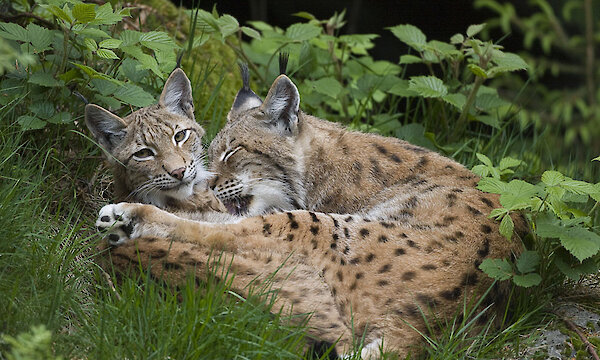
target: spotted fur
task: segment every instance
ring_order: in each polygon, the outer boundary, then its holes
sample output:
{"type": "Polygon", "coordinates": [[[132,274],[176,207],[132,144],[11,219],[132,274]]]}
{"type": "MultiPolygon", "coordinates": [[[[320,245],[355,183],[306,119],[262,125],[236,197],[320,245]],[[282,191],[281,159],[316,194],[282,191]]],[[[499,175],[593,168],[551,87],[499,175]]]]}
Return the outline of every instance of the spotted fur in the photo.
{"type": "MultiPolygon", "coordinates": [[[[377,356],[380,346],[403,357],[412,349],[415,353],[422,338],[412,327],[427,334],[422,314],[433,315],[439,319],[451,317],[462,307],[464,299],[483,294],[493,282],[478,269],[485,257],[504,258],[519,250],[519,241],[508,242],[498,234],[498,224],[486,217],[492,208],[499,206],[497,195],[483,194],[475,188],[478,178],[461,165],[436,153],[401,140],[351,131],[299,111],[299,94],[292,82],[284,74],[275,81],[264,102],[248,89],[242,89],[228,117],[228,123],[211,144],[209,151],[213,171],[218,175],[210,184],[229,208],[247,217],[230,224],[214,224],[183,219],[148,205],[124,203],[103,207],[97,225],[119,240],[111,253],[116,264],[125,268],[140,261],[157,276],[162,274],[175,283],[182,280],[189,271],[202,280],[208,272],[230,265],[235,275],[232,287],[244,295],[250,282],[265,280],[275,272],[272,283],[278,294],[275,310],[283,309],[297,314],[310,313],[309,334],[323,341],[335,343],[338,354],[347,354],[352,347],[354,333],[366,339],[362,357],[377,356]],[[208,262],[209,256],[217,251],[221,256],[221,263],[208,262]]],[[[501,288],[496,283],[488,303],[501,303],[501,288]]],[[[524,229],[521,220],[515,217],[518,231],[524,229]]]]}

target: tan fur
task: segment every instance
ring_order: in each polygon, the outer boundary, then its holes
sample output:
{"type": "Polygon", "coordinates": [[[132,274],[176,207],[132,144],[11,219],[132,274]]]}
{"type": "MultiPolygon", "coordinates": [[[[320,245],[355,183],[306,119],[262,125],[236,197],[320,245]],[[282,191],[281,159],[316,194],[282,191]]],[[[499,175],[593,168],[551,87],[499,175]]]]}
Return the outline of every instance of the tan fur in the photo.
{"type": "MultiPolygon", "coordinates": [[[[138,252],[145,268],[152,263],[152,274],[165,273],[175,283],[191,271],[202,280],[207,270],[231,264],[234,274],[233,287],[244,295],[253,281],[263,280],[277,270],[272,286],[279,290],[276,305],[297,314],[311,313],[309,334],[319,339],[335,343],[338,353],[346,354],[351,350],[352,334],[365,335],[363,358],[377,356],[382,339],[384,349],[404,356],[421,342],[422,338],[411,326],[427,334],[421,312],[444,320],[455,315],[465,301],[486,291],[493,282],[477,268],[485,257],[504,258],[520,250],[520,241],[508,242],[498,234],[498,224],[485,216],[499,204],[497,195],[483,193],[475,188],[478,178],[463,166],[438,154],[397,139],[349,131],[339,126],[299,112],[294,101],[297,91],[285,76],[277,78],[263,105],[247,109],[232,109],[226,126],[213,142],[209,150],[213,168],[218,174],[212,185],[224,201],[252,214],[267,213],[228,224],[214,224],[183,219],[148,205],[124,203],[103,207],[97,225],[102,228],[130,228],[130,234],[120,234],[123,245],[112,249],[112,255],[124,269],[137,262],[138,252]],[[222,252],[221,265],[203,266],[214,251],[222,252]]],[[[500,289],[496,285],[486,303],[503,303],[500,289]]],[[[518,232],[525,230],[523,220],[514,218],[518,232]]]]}

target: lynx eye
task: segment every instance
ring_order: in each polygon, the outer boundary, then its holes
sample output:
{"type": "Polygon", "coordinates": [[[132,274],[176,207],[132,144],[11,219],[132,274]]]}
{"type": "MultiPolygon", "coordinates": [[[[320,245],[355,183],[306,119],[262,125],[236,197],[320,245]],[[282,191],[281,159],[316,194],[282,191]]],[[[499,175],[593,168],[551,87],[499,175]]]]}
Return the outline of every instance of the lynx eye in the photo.
{"type": "Polygon", "coordinates": [[[138,160],[139,161],[143,161],[151,159],[155,154],[153,150],[149,148],[143,148],[133,154],[134,159],[138,160]]]}
{"type": "Polygon", "coordinates": [[[188,139],[190,134],[190,130],[188,129],[184,130],[182,130],[176,133],[173,138],[176,144],[179,144],[184,142],[188,139]]]}

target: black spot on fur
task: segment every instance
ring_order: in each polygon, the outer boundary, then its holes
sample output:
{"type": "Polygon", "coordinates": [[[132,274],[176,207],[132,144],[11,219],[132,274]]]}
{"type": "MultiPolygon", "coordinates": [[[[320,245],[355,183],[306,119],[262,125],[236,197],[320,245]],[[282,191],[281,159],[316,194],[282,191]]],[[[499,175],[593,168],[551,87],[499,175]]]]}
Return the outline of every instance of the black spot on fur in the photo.
{"type": "Polygon", "coordinates": [[[366,262],[370,262],[375,258],[375,254],[371,253],[369,253],[365,258],[366,262]]]}
{"type": "Polygon", "coordinates": [[[318,245],[318,241],[317,243],[316,239],[312,239],[311,242],[313,251],[315,249],[317,249],[318,245]]]}
{"type": "Polygon", "coordinates": [[[369,235],[369,230],[365,228],[362,228],[359,233],[363,238],[369,235]]]}
{"type": "Polygon", "coordinates": [[[371,166],[371,170],[373,174],[374,175],[378,177],[381,175],[381,169],[378,161],[374,158],[370,158],[371,166]]]}
{"type": "Polygon", "coordinates": [[[494,206],[493,202],[489,199],[485,197],[481,196],[480,198],[482,202],[486,205],[491,208],[495,207],[494,206]]]}
{"type": "Polygon", "coordinates": [[[455,237],[458,238],[462,238],[464,237],[464,233],[460,231],[456,231],[454,234],[455,237]]]}
{"type": "Polygon", "coordinates": [[[407,238],[407,235],[405,233],[401,233],[399,236],[402,238],[407,238]]]}
{"type": "Polygon", "coordinates": [[[405,249],[401,248],[397,248],[398,249],[395,249],[394,253],[397,257],[398,256],[406,254],[406,253],[405,249]]]}
{"type": "Polygon", "coordinates": [[[340,265],[346,265],[346,261],[342,258],[340,260],[340,265]]]}
{"type": "Polygon", "coordinates": [[[154,251],[153,251],[150,256],[151,259],[157,259],[164,258],[169,253],[165,250],[163,249],[159,249],[154,251]]]}
{"type": "Polygon", "coordinates": [[[387,286],[389,283],[389,281],[385,280],[379,280],[377,283],[377,285],[383,287],[383,286],[387,286]]]}
{"type": "Polygon", "coordinates": [[[488,225],[487,224],[483,224],[481,227],[481,230],[486,234],[490,234],[492,232],[492,228],[488,225]]]}
{"type": "Polygon", "coordinates": [[[350,260],[350,264],[355,265],[360,263],[360,257],[355,257],[357,258],[354,258],[350,260]]]}
{"type": "Polygon", "coordinates": [[[337,241],[339,239],[339,235],[334,233],[332,236],[333,241],[337,241]]]}
{"type": "Polygon", "coordinates": [[[408,246],[414,248],[419,249],[420,247],[412,240],[407,240],[407,242],[408,246]]]}
{"type": "Polygon", "coordinates": [[[477,283],[477,277],[478,277],[477,273],[467,273],[463,275],[463,278],[461,282],[461,286],[474,285],[477,283]]]}
{"type": "Polygon", "coordinates": [[[360,273],[356,273],[355,278],[357,279],[361,279],[364,275],[364,273],[362,272],[358,272],[360,273]]]}
{"type": "Polygon", "coordinates": [[[179,264],[171,262],[164,262],[163,264],[163,268],[169,270],[178,270],[182,269],[182,266],[179,264]]]}
{"type": "Polygon", "coordinates": [[[449,235],[445,235],[447,236],[444,236],[444,240],[455,243],[457,242],[457,239],[453,236],[449,235]]]}
{"type": "Polygon", "coordinates": [[[381,145],[379,144],[373,144],[378,151],[379,152],[384,155],[388,153],[387,149],[381,145]]]}
{"type": "Polygon", "coordinates": [[[343,281],[343,273],[340,271],[339,270],[336,274],[337,277],[339,281],[343,281]]]}
{"type": "Polygon", "coordinates": [[[271,233],[271,224],[268,223],[264,223],[263,226],[263,234],[266,235],[270,235],[271,233]]]}
{"type": "Polygon", "coordinates": [[[441,187],[441,185],[435,184],[432,185],[422,190],[421,193],[425,193],[430,192],[440,187],[441,187]]]}
{"type": "Polygon", "coordinates": [[[419,310],[417,306],[412,304],[410,304],[405,306],[404,305],[404,309],[403,313],[401,310],[401,314],[413,317],[419,314],[419,310]]]}
{"type": "Polygon", "coordinates": [[[423,167],[427,165],[429,161],[429,159],[425,156],[422,156],[416,166],[417,167],[423,167]]]}
{"type": "Polygon", "coordinates": [[[356,282],[355,280],[351,285],[349,289],[352,291],[355,290],[358,284],[357,280],[356,282]]]}
{"type": "Polygon", "coordinates": [[[470,212],[474,215],[479,216],[477,215],[482,215],[482,212],[477,209],[474,208],[469,205],[466,205],[468,211],[469,209],[469,213],[470,212]]]}
{"type": "Polygon", "coordinates": [[[384,221],[380,222],[380,226],[381,225],[385,228],[392,228],[396,226],[393,223],[383,222],[384,221]]]}
{"type": "Polygon", "coordinates": [[[426,264],[421,266],[421,268],[424,270],[430,271],[431,270],[436,270],[437,268],[438,267],[432,264],[426,264]]]}
{"type": "Polygon", "coordinates": [[[309,212],[309,216],[310,215],[313,222],[320,222],[320,221],[316,214],[312,212],[309,212]]]}
{"type": "Polygon", "coordinates": [[[390,271],[392,266],[390,265],[392,264],[386,264],[382,266],[378,271],[378,273],[383,273],[388,272],[390,271]]]}
{"type": "Polygon", "coordinates": [[[378,238],[378,240],[380,243],[384,243],[388,242],[388,238],[386,236],[382,235],[378,238]]]}
{"type": "Polygon", "coordinates": [[[350,236],[348,228],[344,228],[344,234],[346,238],[350,238],[350,236]]]}
{"type": "Polygon", "coordinates": [[[339,228],[339,224],[337,220],[334,218],[332,218],[333,222],[335,228],[339,228]]]}
{"type": "Polygon", "coordinates": [[[448,200],[448,207],[453,207],[457,198],[456,194],[452,193],[448,193],[446,196],[448,200]]]}
{"type": "Polygon", "coordinates": [[[295,222],[295,215],[290,212],[288,212],[286,213],[290,222],[290,227],[293,229],[297,229],[299,226],[297,222],[296,220],[295,222]]]}
{"type": "Polygon", "coordinates": [[[480,266],[482,261],[480,260],[475,260],[474,263],[474,268],[478,270],[479,271],[483,271],[478,267],[480,266]]]}
{"type": "Polygon", "coordinates": [[[404,205],[407,208],[413,208],[418,204],[418,200],[416,196],[413,196],[407,200],[404,205]]]}
{"type": "Polygon", "coordinates": [[[293,241],[294,237],[294,235],[290,233],[289,235],[288,233],[286,240],[290,242],[293,241]]]}
{"type": "Polygon", "coordinates": [[[346,245],[343,251],[344,254],[348,254],[349,250],[350,252],[350,247],[347,245],[346,245]]]}
{"type": "Polygon", "coordinates": [[[413,271],[408,271],[402,274],[402,280],[409,281],[413,280],[416,276],[416,273],[413,271]]]}
{"type": "Polygon", "coordinates": [[[440,296],[447,300],[456,300],[460,297],[462,292],[460,287],[456,287],[451,290],[447,290],[440,292],[440,296]]]}
{"type": "Polygon", "coordinates": [[[101,219],[102,222],[108,222],[110,221],[110,217],[108,216],[102,216],[101,219]]]}
{"type": "Polygon", "coordinates": [[[334,242],[330,244],[330,248],[332,249],[336,249],[337,247],[337,243],[334,242]]]}
{"type": "Polygon", "coordinates": [[[393,162],[400,163],[403,161],[395,154],[391,154],[390,157],[390,158],[393,162]]]}
{"type": "Polygon", "coordinates": [[[489,253],[490,247],[490,242],[488,238],[487,237],[484,241],[483,247],[480,248],[477,253],[482,258],[486,257],[489,253]]]}
{"type": "Polygon", "coordinates": [[[344,222],[349,222],[353,221],[353,217],[351,216],[346,217],[344,220],[346,221],[344,222]]]}
{"type": "Polygon", "coordinates": [[[313,235],[317,235],[319,232],[319,227],[315,225],[314,225],[310,227],[310,231],[313,235]]]}
{"type": "Polygon", "coordinates": [[[432,297],[426,294],[425,294],[420,293],[416,295],[417,300],[424,305],[428,307],[434,307],[438,305],[438,301],[436,300],[432,297]]]}

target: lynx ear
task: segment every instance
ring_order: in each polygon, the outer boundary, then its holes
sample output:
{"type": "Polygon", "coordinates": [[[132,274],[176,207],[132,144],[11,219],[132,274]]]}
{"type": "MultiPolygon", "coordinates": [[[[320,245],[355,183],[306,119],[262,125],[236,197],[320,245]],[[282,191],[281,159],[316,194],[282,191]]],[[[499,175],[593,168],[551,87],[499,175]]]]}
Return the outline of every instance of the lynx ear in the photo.
{"type": "Polygon", "coordinates": [[[178,115],[185,116],[193,120],[194,120],[194,109],[191,85],[189,80],[182,69],[177,68],[170,75],[166,82],[159,101],[159,105],[165,108],[170,112],[178,115]]]}
{"type": "Polygon", "coordinates": [[[123,139],[126,134],[126,130],[127,124],[119,117],[99,106],[92,104],[88,104],[85,108],[85,121],[88,128],[92,133],[94,137],[105,150],[110,153],[123,139]]]}
{"type": "Polygon", "coordinates": [[[270,122],[274,124],[280,131],[286,135],[292,135],[297,133],[298,123],[298,117],[300,98],[298,90],[291,80],[285,75],[281,75],[274,81],[262,106],[262,110],[266,113],[269,118],[270,122]]]}
{"type": "Polygon", "coordinates": [[[240,63],[239,66],[243,84],[242,88],[238,92],[228,115],[229,120],[231,113],[239,113],[259,106],[262,104],[262,100],[250,89],[249,80],[249,71],[247,65],[244,63],[240,63]]]}

